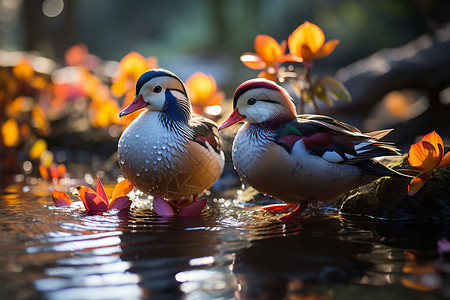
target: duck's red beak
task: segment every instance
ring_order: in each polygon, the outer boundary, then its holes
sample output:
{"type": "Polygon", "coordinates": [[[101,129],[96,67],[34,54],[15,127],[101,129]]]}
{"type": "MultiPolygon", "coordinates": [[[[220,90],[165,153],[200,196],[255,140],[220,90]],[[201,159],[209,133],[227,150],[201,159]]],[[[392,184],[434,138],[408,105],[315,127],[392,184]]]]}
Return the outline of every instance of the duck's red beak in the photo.
{"type": "Polygon", "coordinates": [[[236,108],[231,114],[218,128],[219,131],[226,128],[231,126],[245,119],[247,117],[242,115],[241,115],[238,110],[238,108],[236,108]]]}
{"type": "Polygon", "coordinates": [[[137,95],[133,100],[127,107],[120,112],[119,117],[123,117],[124,116],[132,113],[140,109],[144,108],[148,105],[150,105],[146,102],[145,102],[142,95],[137,95]]]}

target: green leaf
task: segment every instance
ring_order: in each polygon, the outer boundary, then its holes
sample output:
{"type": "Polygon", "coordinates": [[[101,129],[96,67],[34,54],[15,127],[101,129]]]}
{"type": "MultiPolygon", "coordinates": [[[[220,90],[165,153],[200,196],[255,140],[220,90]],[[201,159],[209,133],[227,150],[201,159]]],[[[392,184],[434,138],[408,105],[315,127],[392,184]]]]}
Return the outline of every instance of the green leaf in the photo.
{"type": "MultiPolygon", "coordinates": [[[[343,84],[339,81],[331,77],[327,76],[324,76],[317,78],[314,85],[322,87],[324,90],[328,95],[328,97],[330,97],[336,100],[342,100],[346,101],[351,102],[351,96],[350,94],[343,84]]],[[[318,97],[320,96],[315,95],[318,97]]]]}
{"type": "Polygon", "coordinates": [[[314,88],[314,94],[316,98],[326,103],[330,106],[333,106],[333,102],[332,101],[328,95],[326,89],[319,85],[315,85],[314,88]]]}

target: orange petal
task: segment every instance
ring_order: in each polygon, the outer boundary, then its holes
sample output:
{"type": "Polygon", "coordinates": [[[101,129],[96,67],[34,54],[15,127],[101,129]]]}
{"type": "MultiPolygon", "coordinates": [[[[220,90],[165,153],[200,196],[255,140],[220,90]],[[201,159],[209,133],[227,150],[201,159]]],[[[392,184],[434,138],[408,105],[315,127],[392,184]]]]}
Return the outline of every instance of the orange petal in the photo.
{"type": "Polygon", "coordinates": [[[99,177],[97,177],[97,194],[107,203],[108,203],[108,199],[106,193],[106,192],[101,181],[99,177]]]}
{"type": "Polygon", "coordinates": [[[125,180],[120,181],[114,188],[112,195],[112,199],[115,199],[119,197],[127,196],[129,192],[133,189],[133,185],[129,180],[125,179],[125,180]]]}
{"type": "Polygon", "coordinates": [[[46,167],[42,164],[40,164],[39,167],[39,171],[40,175],[43,179],[48,180],[50,177],[49,172],[46,167]]]}
{"type": "Polygon", "coordinates": [[[273,38],[267,35],[257,35],[255,39],[254,46],[256,52],[263,61],[268,65],[274,65],[278,57],[279,57],[283,54],[281,45],[273,38]]]}
{"type": "Polygon", "coordinates": [[[289,53],[284,55],[283,55],[277,60],[280,62],[300,62],[300,63],[304,60],[301,58],[294,54],[289,53]]]}
{"type": "Polygon", "coordinates": [[[67,172],[66,166],[63,164],[59,164],[57,167],[57,171],[59,178],[65,177],[64,176],[67,172]]]}
{"type": "Polygon", "coordinates": [[[408,156],[408,161],[412,167],[417,168],[423,170],[431,170],[435,168],[440,162],[437,149],[430,143],[422,140],[417,143],[412,145],[409,151],[408,156]]]}
{"type": "Polygon", "coordinates": [[[123,196],[115,198],[114,198],[109,205],[109,209],[116,209],[122,211],[129,210],[130,207],[132,203],[128,196],[123,196]]]}
{"type": "Polygon", "coordinates": [[[327,42],[325,44],[315,55],[315,59],[317,59],[325,57],[332,53],[335,49],[339,43],[339,40],[335,39],[327,42]]]}
{"type": "Polygon", "coordinates": [[[433,145],[434,148],[436,149],[437,153],[436,155],[438,160],[435,166],[436,168],[442,159],[444,150],[444,146],[442,138],[434,131],[426,135],[422,138],[422,141],[427,142],[428,142],[433,145]]]}
{"type": "Polygon", "coordinates": [[[305,46],[313,53],[316,53],[323,45],[325,41],[325,37],[323,32],[317,25],[307,22],[306,22],[301,25],[289,36],[288,41],[288,45],[291,53],[304,58],[306,57],[302,56],[304,50],[301,48],[305,46]]]}
{"type": "Polygon", "coordinates": [[[77,186],[78,195],[79,197],[82,201],[85,207],[86,207],[86,205],[85,194],[89,192],[89,193],[93,193],[96,194],[96,192],[90,188],[85,186],[79,186],[78,188],[77,186]]]}
{"type": "Polygon", "coordinates": [[[410,184],[408,186],[408,195],[411,196],[412,196],[420,190],[420,189],[431,176],[431,172],[424,172],[426,173],[422,173],[411,180],[410,184]]]}
{"type": "Polygon", "coordinates": [[[434,131],[424,136],[421,140],[422,141],[426,141],[430,143],[437,149],[439,144],[440,145],[443,146],[443,141],[441,137],[434,131]]]}
{"type": "Polygon", "coordinates": [[[52,199],[56,207],[66,207],[70,206],[72,202],[69,196],[64,192],[56,190],[54,190],[52,195],[52,199]]]}
{"type": "Polygon", "coordinates": [[[439,168],[445,166],[450,165],[450,152],[447,152],[443,157],[440,163],[437,168],[439,168]]]}
{"type": "Polygon", "coordinates": [[[240,60],[249,68],[258,70],[263,69],[267,67],[267,64],[257,55],[253,53],[245,53],[240,56],[240,60]]]}
{"type": "Polygon", "coordinates": [[[96,193],[86,192],[84,195],[84,200],[83,202],[85,206],[86,210],[93,211],[104,212],[108,210],[108,205],[106,201],[96,193]]]}
{"type": "Polygon", "coordinates": [[[286,51],[287,47],[287,41],[285,40],[283,40],[280,45],[282,53],[283,55],[286,51]]]}

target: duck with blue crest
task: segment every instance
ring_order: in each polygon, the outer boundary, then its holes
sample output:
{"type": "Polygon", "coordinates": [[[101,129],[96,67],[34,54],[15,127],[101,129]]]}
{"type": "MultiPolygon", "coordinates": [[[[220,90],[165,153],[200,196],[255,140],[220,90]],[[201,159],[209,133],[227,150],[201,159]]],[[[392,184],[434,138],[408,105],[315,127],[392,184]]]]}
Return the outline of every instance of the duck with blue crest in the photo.
{"type": "Polygon", "coordinates": [[[154,196],[153,205],[155,212],[160,215],[169,216],[177,214],[183,216],[198,216],[206,203],[206,199],[198,199],[198,195],[202,194],[214,184],[221,175],[224,164],[224,155],[220,148],[220,140],[218,136],[217,125],[209,119],[193,114],[185,85],[180,78],[173,73],[163,69],[152,69],[141,75],[136,84],[135,99],[120,113],[121,117],[141,109],[145,109],[124,131],[118,143],[118,154],[119,164],[124,176],[132,182],[136,188],[145,193],[154,196]]]}

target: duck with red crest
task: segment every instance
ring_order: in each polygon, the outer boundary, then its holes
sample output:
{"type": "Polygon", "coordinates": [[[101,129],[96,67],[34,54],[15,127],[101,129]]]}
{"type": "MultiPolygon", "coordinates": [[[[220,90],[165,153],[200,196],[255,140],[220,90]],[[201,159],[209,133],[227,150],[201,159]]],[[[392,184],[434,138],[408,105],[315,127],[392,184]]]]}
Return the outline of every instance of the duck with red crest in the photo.
{"type": "Polygon", "coordinates": [[[146,72],[138,79],[136,86],[136,95],[133,101],[120,113],[121,117],[143,108],[146,108],[124,131],[118,143],[118,152],[119,164],[124,176],[132,182],[136,188],[143,192],[154,196],[153,205],[155,212],[160,215],[169,216],[177,214],[181,216],[198,216],[206,203],[206,199],[198,199],[198,195],[210,188],[221,175],[224,164],[224,156],[220,148],[220,143],[216,124],[210,120],[193,114],[184,83],[173,73],[163,69],[154,69],[146,72]]]}
{"type": "Polygon", "coordinates": [[[282,219],[295,218],[305,210],[308,202],[328,202],[351,190],[384,176],[397,176],[408,177],[381,164],[373,158],[383,156],[400,155],[399,151],[392,144],[378,141],[392,130],[390,129],[367,133],[363,133],[353,126],[323,115],[297,115],[293,100],[285,89],[273,82],[265,79],[253,79],[242,83],[235,92],[233,100],[233,112],[219,127],[219,131],[242,121],[246,122],[239,130],[233,142],[232,158],[236,170],[243,180],[258,191],[272,196],[289,204],[265,207],[272,212],[296,206],[294,210],[282,219]]]}

